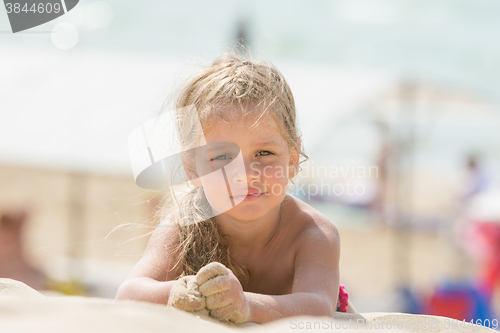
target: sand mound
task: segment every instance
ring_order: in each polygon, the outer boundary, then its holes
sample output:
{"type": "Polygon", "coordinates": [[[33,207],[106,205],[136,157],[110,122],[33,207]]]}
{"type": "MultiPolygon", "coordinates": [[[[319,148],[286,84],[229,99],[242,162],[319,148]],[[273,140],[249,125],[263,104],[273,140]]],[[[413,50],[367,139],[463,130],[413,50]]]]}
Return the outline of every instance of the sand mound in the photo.
{"type": "Polygon", "coordinates": [[[4,278],[0,278],[0,296],[9,296],[32,297],[43,297],[43,295],[37,291],[23,283],[12,279],[4,278]]]}
{"type": "MultiPolygon", "coordinates": [[[[9,279],[0,279],[0,332],[19,333],[90,332],[95,333],[162,332],[205,333],[232,332],[239,331],[241,327],[229,326],[167,306],[134,301],[93,298],[75,296],[49,297],[44,296],[20,282],[9,279]]],[[[465,325],[461,322],[441,317],[399,314],[395,313],[376,313],[354,314],[337,313],[334,318],[322,317],[297,317],[285,319],[261,326],[253,325],[246,325],[245,332],[275,333],[305,331],[328,331],[347,332],[357,328],[359,332],[389,331],[406,332],[496,332],[479,326],[465,325]]]]}

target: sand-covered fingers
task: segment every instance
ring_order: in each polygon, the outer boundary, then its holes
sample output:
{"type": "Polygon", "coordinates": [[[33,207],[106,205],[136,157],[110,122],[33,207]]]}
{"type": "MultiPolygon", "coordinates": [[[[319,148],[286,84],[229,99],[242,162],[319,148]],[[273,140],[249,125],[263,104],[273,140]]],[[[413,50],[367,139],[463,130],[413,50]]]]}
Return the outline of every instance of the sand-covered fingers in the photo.
{"type": "Polygon", "coordinates": [[[210,279],[200,286],[199,289],[203,296],[208,297],[215,294],[224,292],[234,287],[234,281],[229,274],[223,276],[219,276],[210,279]]]}
{"type": "Polygon", "coordinates": [[[213,310],[226,307],[233,304],[235,298],[235,294],[233,290],[229,290],[221,293],[217,293],[210,296],[206,297],[206,308],[210,310],[213,310]]]}
{"type": "Polygon", "coordinates": [[[217,319],[221,321],[226,321],[231,322],[235,324],[240,324],[249,321],[249,308],[242,304],[233,303],[225,307],[220,308],[209,311],[210,316],[217,319]]]}
{"type": "Polygon", "coordinates": [[[196,281],[199,286],[203,285],[203,284],[209,280],[218,276],[228,275],[228,269],[222,264],[217,262],[213,262],[206,265],[200,269],[196,275],[196,281]]]}
{"type": "Polygon", "coordinates": [[[205,299],[202,295],[196,282],[196,276],[192,275],[180,278],[172,289],[170,293],[169,304],[179,309],[186,311],[193,312],[203,310],[206,308],[206,303],[205,299]]]}
{"type": "Polygon", "coordinates": [[[236,324],[239,324],[250,320],[250,308],[249,303],[238,279],[231,273],[226,276],[220,276],[214,279],[209,280],[205,284],[212,282],[217,286],[210,290],[223,289],[230,287],[226,291],[215,293],[209,296],[205,296],[207,307],[210,311],[210,316],[222,321],[229,321],[236,324]],[[219,283],[215,284],[218,279],[219,283]]]}

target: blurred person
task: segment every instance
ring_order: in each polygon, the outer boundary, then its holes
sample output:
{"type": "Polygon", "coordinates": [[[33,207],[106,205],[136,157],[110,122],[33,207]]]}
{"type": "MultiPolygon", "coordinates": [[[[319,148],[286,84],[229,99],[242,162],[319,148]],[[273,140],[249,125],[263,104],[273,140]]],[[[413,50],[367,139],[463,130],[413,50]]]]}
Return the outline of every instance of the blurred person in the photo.
{"type": "Polygon", "coordinates": [[[9,278],[23,282],[36,290],[44,290],[47,286],[47,278],[44,272],[39,269],[34,267],[28,260],[25,255],[23,244],[23,231],[28,215],[25,210],[14,210],[7,212],[0,213],[0,278],[9,278]]]}
{"type": "MultiPolygon", "coordinates": [[[[493,186],[493,180],[483,167],[477,155],[471,153],[466,160],[466,172],[464,185],[457,201],[457,222],[455,226],[455,239],[460,251],[464,251],[479,264],[479,270],[476,274],[475,285],[479,292],[483,294],[489,305],[490,301],[494,304],[496,298],[497,313],[500,306],[500,217],[499,201],[500,197],[500,191],[493,186]]],[[[461,263],[465,260],[460,256],[459,262],[461,263]]]]}
{"type": "Polygon", "coordinates": [[[389,180],[392,160],[396,152],[395,148],[388,124],[380,120],[374,121],[378,132],[379,140],[379,149],[376,156],[377,178],[375,181],[375,188],[373,196],[368,205],[368,207],[373,213],[376,224],[380,226],[385,226],[394,225],[393,213],[388,201],[389,180]]]}
{"type": "Polygon", "coordinates": [[[486,172],[484,168],[481,164],[477,155],[472,154],[467,157],[466,166],[467,171],[462,201],[466,202],[476,195],[487,190],[491,184],[491,180],[489,176],[486,172]]]}

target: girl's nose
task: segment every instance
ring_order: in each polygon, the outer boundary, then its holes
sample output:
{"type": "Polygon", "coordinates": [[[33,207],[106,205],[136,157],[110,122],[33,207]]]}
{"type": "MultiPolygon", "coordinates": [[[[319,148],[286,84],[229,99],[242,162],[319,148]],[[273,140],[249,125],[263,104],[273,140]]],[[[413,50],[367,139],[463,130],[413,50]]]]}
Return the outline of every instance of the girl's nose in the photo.
{"type": "Polygon", "coordinates": [[[242,183],[246,181],[246,172],[244,167],[242,168],[238,168],[241,169],[237,171],[232,174],[232,178],[229,180],[233,183],[242,183]]]}
{"type": "Polygon", "coordinates": [[[228,175],[229,181],[236,184],[237,183],[241,184],[245,183],[250,184],[251,181],[258,179],[259,175],[259,171],[254,162],[250,160],[247,161],[242,158],[236,158],[231,165],[226,167],[226,171],[228,175]]]}

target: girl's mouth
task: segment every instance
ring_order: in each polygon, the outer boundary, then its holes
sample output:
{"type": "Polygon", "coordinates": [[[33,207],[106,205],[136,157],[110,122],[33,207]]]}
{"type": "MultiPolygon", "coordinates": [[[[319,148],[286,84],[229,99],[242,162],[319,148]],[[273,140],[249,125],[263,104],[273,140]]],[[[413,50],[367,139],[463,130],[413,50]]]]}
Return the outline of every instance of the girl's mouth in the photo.
{"type": "Polygon", "coordinates": [[[254,193],[246,195],[246,197],[242,200],[245,201],[251,201],[256,200],[265,194],[263,193],[254,193]]]}
{"type": "Polygon", "coordinates": [[[260,192],[256,193],[249,193],[245,195],[241,195],[233,196],[233,199],[241,202],[242,201],[252,201],[256,200],[261,197],[265,195],[265,193],[263,192],[260,192]]]}

